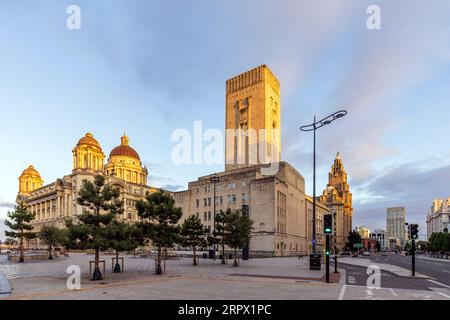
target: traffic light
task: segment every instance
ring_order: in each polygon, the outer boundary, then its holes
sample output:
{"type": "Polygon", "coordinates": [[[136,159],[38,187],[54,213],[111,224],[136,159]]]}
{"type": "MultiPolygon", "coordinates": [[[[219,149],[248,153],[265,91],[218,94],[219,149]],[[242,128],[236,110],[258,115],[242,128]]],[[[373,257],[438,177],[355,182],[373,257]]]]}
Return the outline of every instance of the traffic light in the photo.
{"type": "Polygon", "coordinates": [[[328,256],[330,256],[331,252],[330,249],[326,249],[325,251],[325,255],[328,256]]]}
{"type": "Polygon", "coordinates": [[[418,224],[411,224],[411,239],[414,240],[418,239],[419,235],[418,234],[418,224]]]}
{"type": "Polygon", "coordinates": [[[331,214],[328,214],[324,215],[324,234],[332,234],[333,225],[332,224],[332,216],[331,214]]]}

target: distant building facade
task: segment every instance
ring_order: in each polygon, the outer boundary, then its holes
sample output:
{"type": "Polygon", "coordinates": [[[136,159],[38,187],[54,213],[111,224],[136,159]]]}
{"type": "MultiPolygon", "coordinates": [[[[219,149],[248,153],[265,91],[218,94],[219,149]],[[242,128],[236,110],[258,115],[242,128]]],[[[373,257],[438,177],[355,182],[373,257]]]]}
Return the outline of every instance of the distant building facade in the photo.
{"type": "Polygon", "coordinates": [[[340,154],[338,153],[335,159],[330,172],[329,173],[329,181],[327,187],[323,192],[323,195],[318,198],[321,203],[331,209],[334,216],[336,233],[336,245],[339,251],[340,250],[344,249],[347,242],[348,236],[352,228],[352,217],[353,213],[352,200],[352,195],[350,192],[350,187],[347,178],[347,173],[344,168],[340,154]]]}
{"type": "Polygon", "coordinates": [[[361,238],[365,239],[370,238],[370,229],[367,228],[363,226],[357,226],[355,229],[355,231],[359,233],[361,237],[361,238]]]}
{"type": "MultiPolygon", "coordinates": [[[[332,210],[328,207],[322,204],[318,201],[316,201],[316,248],[317,252],[324,254],[326,239],[324,232],[324,214],[332,214],[332,210]]],[[[309,196],[305,196],[306,202],[305,200],[306,206],[307,222],[306,226],[307,230],[307,235],[309,239],[312,239],[313,223],[313,198],[309,196]]],[[[334,237],[335,233],[333,232],[332,238],[330,243],[333,248],[336,245],[335,242],[336,237],[334,237]]],[[[312,252],[312,243],[310,240],[308,243],[308,252],[312,252]]]]}
{"type": "Polygon", "coordinates": [[[405,207],[393,207],[387,209],[387,215],[386,230],[389,238],[399,239],[401,247],[402,245],[403,247],[407,239],[407,234],[405,225],[406,221],[406,211],[405,207]]]}
{"type": "Polygon", "coordinates": [[[450,226],[450,197],[444,200],[438,199],[434,199],[431,207],[427,214],[427,238],[429,238],[432,233],[449,232],[450,226]]]}
{"type": "Polygon", "coordinates": [[[389,250],[389,241],[388,236],[386,231],[381,229],[374,229],[370,234],[370,238],[375,240],[379,242],[381,251],[385,251],[389,250]]]}

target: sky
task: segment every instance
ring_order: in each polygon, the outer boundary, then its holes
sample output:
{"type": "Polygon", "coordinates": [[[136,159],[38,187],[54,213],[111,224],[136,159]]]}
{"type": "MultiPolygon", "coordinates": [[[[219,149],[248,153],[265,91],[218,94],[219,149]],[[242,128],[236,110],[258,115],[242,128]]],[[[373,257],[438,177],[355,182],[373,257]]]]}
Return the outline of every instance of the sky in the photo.
{"type": "Polygon", "coordinates": [[[149,183],[154,186],[180,191],[200,176],[223,170],[223,165],[175,165],[171,159],[171,132],[182,127],[193,132],[194,121],[202,121],[204,129],[215,128],[224,131],[225,81],[235,75],[262,64],[267,64],[281,83],[282,159],[292,164],[305,177],[307,193],[312,194],[312,136],[299,131],[299,126],[311,123],[314,115],[321,117],[343,108],[348,111],[348,116],[317,132],[317,177],[318,191],[326,187],[329,170],[338,150],[347,170],[354,199],[353,226],[362,225],[372,228],[385,228],[387,206],[406,206],[407,221],[419,223],[421,236],[425,236],[425,218],[433,199],[450,197],[450,149],[447,130],[450,112],[450,2],[446,0],[420,1],[281,0],[277,1],[251,0],[164,0],[143,1],[101,0],[93,1],[71,0],[1,0],[0,6],[0,130],[2,155],[0,159],[0,219],[13,207],[18,189],[18,176],[30,164],[34,164],[47,184],[71,172],[73,147],[86,132],[92,132],[106,153],[119,144],[121,135],[126,132],[150,172],[149,183]],[[69,30],[66,26],[67,6],[77,4],[81,10],[81,30],[69,30]],[[374,4],[381,9],[381,30],[367,29],[367,7],[374,4]]]}

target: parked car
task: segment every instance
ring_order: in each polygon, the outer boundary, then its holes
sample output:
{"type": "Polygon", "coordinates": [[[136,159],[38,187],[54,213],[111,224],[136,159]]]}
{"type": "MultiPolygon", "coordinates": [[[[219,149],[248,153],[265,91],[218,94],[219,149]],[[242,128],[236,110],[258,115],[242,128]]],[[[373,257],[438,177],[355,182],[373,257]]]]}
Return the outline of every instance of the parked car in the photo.
{"type": "Polygon", "coordinates": [[[371,255],[369,251],[365,251],[363,254],[363,256],[370,256],[371,255]]]}
{"type": "Polygon", "coordinates": [[[388,255],[386,251],[384,251],[380,254],[383,256],[387,256],[388,255]]]}

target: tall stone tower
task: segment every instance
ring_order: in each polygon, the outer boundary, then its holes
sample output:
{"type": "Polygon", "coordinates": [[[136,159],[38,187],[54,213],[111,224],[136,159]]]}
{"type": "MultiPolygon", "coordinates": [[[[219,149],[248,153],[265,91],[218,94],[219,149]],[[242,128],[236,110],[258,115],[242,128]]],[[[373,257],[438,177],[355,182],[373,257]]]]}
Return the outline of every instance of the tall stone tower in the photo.
{"type": "Polygon", "coordinates": [[[336,157],[329,173],[329,181],[327,186],[319,200],[319,201],[332,209],[335,214],[334,224],[336,236],[336,245],[340,250],[345,246],[349,232],[352,230],[352,215],[353,211],[352,204],[352,195],[350,192],[350,187],[347,178],[347,174],[343,165],[341,157],[339,153],[337,153],[336,157]]]}
{"type": "Polygon", "coordinates": [[[266,65],[262,65],[229,79],[226,83],[226,160],[225,171],[257,164],[281,161],[280,108],[280,83],[266,65]]]}

